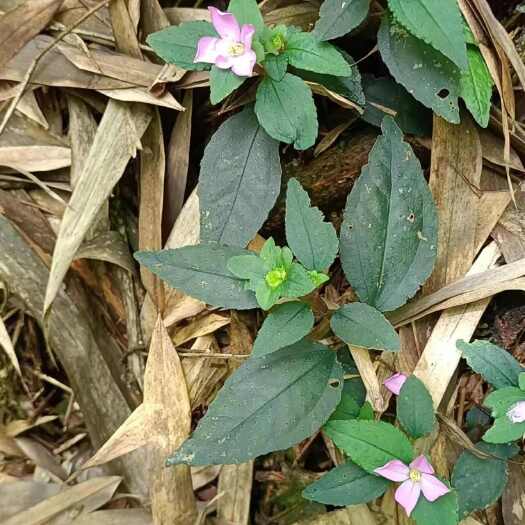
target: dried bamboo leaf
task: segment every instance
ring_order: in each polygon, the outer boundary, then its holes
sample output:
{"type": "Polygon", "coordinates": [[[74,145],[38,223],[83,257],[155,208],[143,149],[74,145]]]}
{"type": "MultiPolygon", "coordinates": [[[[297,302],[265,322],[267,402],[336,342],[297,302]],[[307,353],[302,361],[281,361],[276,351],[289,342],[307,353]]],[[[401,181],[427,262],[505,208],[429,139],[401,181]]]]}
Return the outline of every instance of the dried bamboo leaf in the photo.
{"type": "Polygon", "coordinates": [[[138,102],[161,107],[164,107],[180,111],[184,110],[183,106],[176,100],[170,92],[166,91],[162,95],[158,96],[153,95],[151,92],[144,88],[125,87],[127,88],[113,89],[98,89],[99,92],[114,100],[117,100],[125,102],[138,102]]]}
{"type": "Polygon", "coordinates": [[[20,100],[17,105],[17,111],[18,111],[34,121],[45,129],[49,129],[49,124],[45,116],[39,106],[36,98],[34,90],[27,90],[22,96],[20,100]]]}
{"type": "MultiPolygon", "coordinates": [[[[475,303],[451,309],[441,314],[439,319],[435,326],[431,336],[415,369],[414,373],[426,386],[433,399],[434,405],[437,408],[442,399],[444,394],[461,358],[461,353],[456,347],[456,343],[459,339],[470,340],[483,314],[491,299],[484,299],[475,303]]],[[[481,253],[470,270],[469,275],[482,272],[495,266],[500,253],[495,243],[491,243],[481,253]]]]}
{"type": "Polygon", "coordinates": [[[42,31],[52,19],[54,15],[62,3],[62,0],[32,0],[23,3],[19,6],[0,17],[0,70],[34,37],[42,31]]]}
{"type": "Polygon", "coordinates": [[[502,508],[503,518],[505,525],[522,525],[525,520],[525,479],[523,465],[521,465],[509,462],[508,467],[508,482],[504,490],[502,498],[502,508]]]}
{"type": "Polygon", "coordinates": [[[267,25],[279,24],[299,26],[305,29],[309,29],[311,25],[318,19],[319,13],[318,7],[312,4],[305,2],[275,9],[272,10],[264,15],[264,20],[267,25]]]}
{"type": "Polygon", "coordinates": [[[188,325],[174,331],[173,339],[173,343],[176,347],[181,345],[190,340],[209,335],[221,328],[231,323],[231,318],[212,313],[206,316],[201,317],[190,323],[188,325]]]}
{"type": "Polygon", "coordinates": [[[375,411],[382,413],[386,408],[386,404],[381,392],[381,386],[377,377],[375,368],[368,350],[348,345],[357,368],[365,386],[367,393],[367,398],[372,405],[375,411]]]}
{"type": "Polygon", "coordinates": [[[184,96],[183,103],[186,111],[178,116],[171,134],[167,154],[166,177],[166,185],[167,191],[166,196],[165,223],[170,231],[173,226],[183,206],[189,165],[189,156],[191,140],[191,128],[193,108],[193,96],[192,91],[188,91],[184,96]]]}
{"type": "Polygon", "coordinates": [[[233,525],[248,525],[250,514],[251,490],[252,490],[254,462],[251,461],[236,465],[224,465],[219,475],[218,492],[221,495],[217,502],[217,517],[219,521],[233,525]]]}
{"type": "Polygon", "coordinates": [[[118,49],[136,58],[142,58],[142,54],[136,32],[136,27],[130,14],[126,0],[115,0],[109,4],[109,10],[113,32],[118,49]]]}
{"type": "Polygon", "coordinates": [[[65,481],[68,476],[64,469],[57,460],[55,456],[48,451],[49,450],[33,439],[22,437],[15,439],[15,442],[19,449],[37,466],[47,471],[60,481],[65,481]]]}
{"type": "Polygon", "coordinates": [[[90,259],[108,262],[112,264],[116,265],[133,274],[135,273],[135,264],[129,251],[129,247],[119,232],[113,231],[110,231],[100,234],[92,239],[83,243],[75,254],[74,259],[90,259]]]}
{"type": "Polygon", "coordinates": [[[118,102],[110,101],[99,125],[93,144],[81,175],[73,191],[68,207],[64,212],[54,252],[44,305],[44,312],[47,312],[55,297],[71,263],[86,234],[96,218],[98,212],[105,201],[110,195],[113,188],[123,174],[127,164],[131,157],[135,156],[141,138],[151,119],[151,113],[143,106],[127,106],[118,102]]]}
{"type": "Polygon", "coordinates": [[[0,314],[0,347],[2,347],[19,376],[21,376],[21,371],[19,362],[16,353],[4,322],[2,317],[0,314]]]}
{"type": "Polygon", "coordinates": [[[320,95],[329,99],[343,108],[347,109],[351,109],[356,111],[361,114],[364,113],[364,109],[360,106],[348,99],[329,89],[323,85],[315,82],[310,81],[306,81],[306,83],[311,89],[313,93],[320,95]]]}
{"type": "Polygon", "coordinates": [[[0,147],[0,166],[4,166],[19,170],[23,170],[29,172],[49,171],[71,166],[71,151],[68,147],[35,145],[33,146],[16,146],[0,147]]]}
{"type": "Polygon", "coordinates": [[[377,525],[377,522],[367,505],[355,505],[339,510],[321,515],[317,517],[293,523],[293,525],[377,525]]]}
{"type": "MultiPolygon", "coordinates": [[[[164,196],[164,181],[166,165],[162,127],[159,113],[156,109],[151,123],[143,136],[143,150],[140,157],[140,196],[138,233],[140,250],[160,250],[162,246],[162,223],[164,196]]],[[[141,267],[140,271],[143,285],[151,298],[159,308],[163,301],[163,286],[159,278],[151,273],[147,268],[141,267]]]]}
{"type": "Polygon", "coordinates": [[[32,507],[46,499],[57,494],[61,488],[59,484],[34,481],[14,481],[1,484],[2,489],[0,492],[0,522],[5,523],[7,519],[27,509],[32,507]]]}
{"type": "Polygon", "coordinates": [[[519,259],[525,257],[525,215],[523,211],[525,203],[525,191],[519,191],[515,193],[518,209],[513,206],[509,206],[494,229],[492,236],[497,243],[506,261],[510,263],[519,259]]]}
{"type": "Polygon", "coordinates": [[[60,514],[75,506],[85,505],[87,501],[100,493],[104,493],[104,501],[100,501],[100,506],[109,500],[120,483],[122,478],[115,476],[107,477],[95,478],[69,488],[38,503],[32,507],[13,516],[3,523],[6,525],[43,525],[60,514]]]}
{"type": "Polygon", "coordinates": [[[152,480],[151,490],[153,521],[157,523],[167,523],[175,525],[186,525],[196,519],[197,511],[191,480],[190,468],[186,465],[179,465],[169,469],[165,469],[165,459],[172,451],[177,449],[189,435],[191,430],[191,412],[189,396],[181,363],[162,321],[159,317],[152,337],[144,381],[144,403],[148,412],[150,407],[159,408],[159,416],[151,418],[147,431],[152,438],[149,443],[149,457],[151,462],[152,480]]]}
{"type": "Polygon", "coordinates": [[[479,252],[494,229],[494,228],[511,202],[511,194],[507,190],[503,191],[494,191],[484,192],[481,197],[479,205],[475,239],[474,244],[474,250],[476,254],[479,252]]]}
{"type": "Polygon", "coordinates": [[[219,474],[222,468],[222,465],[211,465],[207,466],[200,466],[190,467],[194,492],[215,480],[219,474]]]}
{"type": "Polygon", "coordinates": [[[144,509],[135,508],[133,509],[105,510],[88,513],[83,513],[74,520],[74,525],[154,525],[151,515],[144,509]]]}
{"type": "Polygon", "coordinates": [[[344,122],[333,128],[328,132],[316,146],[314,152],[314,157],[318,156],[332,146],[339,137],[355,120],[354,118],[351,118],[344,121],[344,122]]]}
{"type": "MultiPolygon", "coordinates": [[[[502,167],[506,166],[504,155],[504,141],[499,137],[495,135],[490,131],[485,129],[478,130],[483,152],[483,157],[491,163],[502,167]]],[[[513,148],[510,149],[510,167],[518,171],[525,171],[525,168],[519,156],[513,148]]]]}
{"type": "Polygon", "coordinates": [[[206,309],[206,305],[202,302],[189,296],[184,295],[183,297],[178,296],[175,298],[176,294],[172,294],[170,299],[173,299],[166,304],[166,311],[168,312],[165,316],[164,320],[166,327],[170,327],[175,324],[183,320],[197,315],[206,309]]]}
{"type": "Polygon", "coordinates": [[[475,293],[484,293],[487,288],[493,286],[498,287],[504,283],[508,283],[525,275],[525,259],[521,259],[517,261],[509,264],[479,272],[471,272],[465,277],[442,288],[436,292],[422,297],[402,307],[388,315],[389,320],[396,326],[401,326],[420,314],[436,306],[449,300],[454,299],[464,294],[475,293]]]}
{"type": "Polygon", "coordinates": [[[203,20],[201,21],[211,21],[210,12],[206,9],[192,8],[176,7],[164,9],[164,11],[170,24],[177,25],[186,22],[203,20]]]}

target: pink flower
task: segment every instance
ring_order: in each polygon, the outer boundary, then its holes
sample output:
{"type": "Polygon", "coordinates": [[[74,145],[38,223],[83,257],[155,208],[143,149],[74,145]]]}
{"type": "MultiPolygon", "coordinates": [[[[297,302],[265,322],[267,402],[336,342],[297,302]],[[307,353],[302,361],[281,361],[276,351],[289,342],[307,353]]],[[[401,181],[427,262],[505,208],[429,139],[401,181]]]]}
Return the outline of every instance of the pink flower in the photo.
{"type": "Polygon", "coordinates": [[[202,62],[211,63],[222,69],[231,69],[237,76],[251,76],[256,62],[256,53],[251,49],[255,28],[252,24],[246,24],[241,27],[233,14],[223,12],[213,7],[208,7],[211,14],[212,23],[220,38],[206,36],[199,39],[197,46],[197,51],[193,62],[202,62]]]}
{"type": "Polygon", "coordinates": [[[512,423],[520,423],[525,422],[525,401],[521,401],[516,403],[508,410],[506,414],[509,419],[512,423]]]}
{"type": "Polygon", "coordinates": [[[398,396],[403,385],[407,379],[407,375],[400,373],[396,373],[382,383],[390,392],[398,396]]]}
{"type": "Polygon", "coordinates": [[[395,499],[405,510],[409,517],[415,507],[422,491],[425,498],[431,502],[448,493],[450,489],[434,475],[434,469],[424,455],[420,455],[407,466],[399,460],[394,460],[390,461],[382,467],[378,468],[374,472],[387,479],[401,483],[395,493],[395,499]]]}

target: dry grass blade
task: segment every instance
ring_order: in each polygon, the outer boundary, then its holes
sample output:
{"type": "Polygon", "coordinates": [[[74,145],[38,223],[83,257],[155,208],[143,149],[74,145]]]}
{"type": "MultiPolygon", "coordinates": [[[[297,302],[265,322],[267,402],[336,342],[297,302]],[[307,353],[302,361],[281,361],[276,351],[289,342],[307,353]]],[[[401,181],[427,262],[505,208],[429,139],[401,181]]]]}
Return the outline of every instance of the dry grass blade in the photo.
{"type": "Polygon", "coordinates": [[[98,89],[99,92],[112,99],[127,102],[139,102],[160,107],[164,107],[175,110],[180,111],[184,110],[183,106],[175,99],[171,93],[167,91],[160,96],[153,95],[146,88],[142,88],[124,87],[126,88],[114,89],[98,89]]]}
{"type": "Polygon", "coordinates": [[[316,146],[314,152],[314,157],[316,157],[331,147],[334,143],[339,137],[355,120],[354,118],[350,118],[345,121],[332,129],[328,132],[316,146]]]}
{"type": "Polygon", "coordinates": [[[43,311],[47,312],[55,297],[71,263],[86,234],[95,220],[100,209],[123,174],[129,159],[135,156],[141,138],[151,119],[151,113],[142,106],[127,106],[118,102],[110,101],[99,125],[95,139],[81,175],[75,187],[67,208],[64,213],[56,243],[43,311]]]}
{"type": "MultiPolygon", "coordinates": [[[[435,408],[439,405],[461,358],[461,353],[456,347],[456,343],[459,339],[470,340],[483,314],[489,303],[490,299],[484,299],[475,303],[451,309],[443,313],[440,317],[417,365],[414,373],[424,383],[432,397],[435,408]]],[[[500,253],[495,243],[492,243],[481,252],[468,274],[480,273],[495,266],[500,253]]]]}
{"type": "Polygon", "coordinates": [[[9,61],[27,42],[40,33],[51,20],[63,2],[63,0],[29,0],[0,17],[0,71],[9,61]]]}
{"type": "Polygon", "coordinates": [[[5,521],[3,525],[42,525],[64,512],[73,507],[85,505],[87,500],[101,493],[105,494],[104,501],[100,501],[100,506],[109,500],[120,483],[122,478],[115,476],[111,476],[92,479],[67,489],[58,494],[54,495],[30,508],[15,515],[5,521]]]}
{"type": "Polygon", "coordinates": [[[2,317],[0,316],[0,347],[2,347],[19,376],[21,376],[21,371],[19,362],[14,348],[10,337],[2,317]]]}
{"type": "Polygon", "coordinates": [[[306,83],[311,89],[314,93],[325,97],[331,100],[340,106],[346,109],[352,109],[356,111],[361,114],[364,113],[364,109],[360,106],[350,100],[318,83],[307,81],[306,83]]]}

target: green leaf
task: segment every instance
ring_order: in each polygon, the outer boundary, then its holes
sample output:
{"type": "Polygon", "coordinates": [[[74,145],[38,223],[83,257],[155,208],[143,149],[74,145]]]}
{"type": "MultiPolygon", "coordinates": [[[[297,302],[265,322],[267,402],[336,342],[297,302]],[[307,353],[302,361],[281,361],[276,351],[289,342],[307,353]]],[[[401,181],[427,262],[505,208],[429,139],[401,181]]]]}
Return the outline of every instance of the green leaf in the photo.
{"type": "Polygon", "coordinates": [[[231,117],[220,126],[206,147],[202,161],[198,189],[201,211],[201,240],[236,246],[244,246],[255,236],[267,217],[275,202],[280,190],[281,168],[278,143],[270,137],[258,123],[251,106],[243,111],[231,117]]]}
{"type": "Polygon", "coordinates": [[[230,70],[221,69],[213,65],[210,72],[210,100],[212,104],[217,104],[220,102],[235,90],[243,84],[247,77],[242,77],[237,75],[230,70]]]}
{"type": "Polygon", "coordinates": [[[302,297],[312,292],[317,287],[312,281],[305,268],[301,265],[294,262],[287,274],[286,280],[283,284],[281,293],[283,297],[294,298],[302,297]]]}
{"type": "Polygon", "coordinates": [[[286,143],[293,143],[295,148],[301,150],[307,149],[314,144],[317,137],[318,130],[317,113],[310,88],[299,77],[286,73],[282,80],[278,82],[266,76],[259,85],[257,90],[256,97],[255,111],[261,125],[271,137],[286,143]]]}
{"type": "Polygon", "coordinates": [[[507,416],[503,416],[496,419],[493,426],[483,435],[483,440],[489,443],[501,444],[506,443],[520,439],[525,435],[525,422],[519,423],[513,423],[507,416]]]}
{"type": "Polygon", "coordinates": [[[307,268],[311,270],[323,271],[329,268],[337,256],[339,244],[335,229],[331,223],[325,222],[323,213],[316,207],[311,206],[310,198],[297,179],[291,178],[288,183],[286,198],[286,213],[285,222],[286,236],[288,244],[299,261],[307,268]]]}
{"type": "Polygon", "coordinates": [[[458,500],[456,491],[451,491],[433,502],[429,502],[423,495],[421,495],[416,506],[413,511],[411,516],[416,521],[417,525],[458,525],[458,500]]]}
{"type": "MultiPolygon", "coordinates": [[[[473,511],[484,509],[493,503],[500,497],[507,482],[507,462],[494,458],[480,458],[470,452],[466,451],[461,454],[456,463],[452,474],[451,481],[458,494],[459,514],[460,519],[464,518],[473,511]]],[[[482,444],[476,445],[481,451],[497,455],[499,446],[482,444]]]]}
{"type": "Polygon", "coordinates": [[[216,307],[241,309],[249,309],[258,307],[254,295],[251,291],[245,290],[243,281],[234,276],[227,268],[227,262],[231,257],[250,253],[242,249],[217,245],[200,244],[196,246],[189,246],[172,250],[150,251],[137,252],[133,255],[139,262],[174,288],[178,289],[193,297],[216,307]]]}
{"type": "Polygon", "coordinates": [[[288,302],[276,306],[265,319],[258,333],[253,347],[252,356],[256,356],[265,355],[292,344],[298,341],[307,335],[313,327],[314,323],[314,316],[310,308],[307,304],[299,302],[288,302]]]}
{"type": "MultiPolygon", "coordinates": [[[[329,420],[353,420],[358,418],[361,410],[361,406],[358,403],[354,397],[345,392],[345,388],[343,386],[343,391],[340,403],[338,405],[335,410],[331,415],[329,420]]],[[[346,381],[345,384],[346,387],[346,381]]]]}
{"type": "Polygon", "coordinates": [[[519,382],[519,375],[525,371],[516,359],[507,351],[485,340],[477,340],[470,343],[460,340],[456,344],[457,348],[461,351],[469,366],[477,373],[481,374],[485,380],[492,384],[495,388],[500,389],[505,387],[518,386],[519,382]]]}
{"type": "Polygon", "coordinates": [[[397,400],[397,418],[406,431],[414,438],[418,438],[430,433],[434,429],[435,419],[432,399],[428,391],[422,382],[415,376],[410,376],[403,385],[397,400]]]}
{"type": "Polygon", "coordinates": [[[413,451],[410,442],[403,432],[388,423],[377,421],[343,420],[329,420],[323,429],[337,446],[350,456],[352,460],[368,472],[372,472],[393,459],[398,459],[407,464],[413,460],[413,451]]]}
{"type": "Polygon", "coordinates": [[[363,303],[356,302],[343,306],[335,312],[331,320],[331,327],[333,332],[346,343],[350,345],[370,349],[397,352],[400,350],[400,342],[399,337],[390,323],[379,311],[374,308],[363,303]]]}
{"type": "Polygon", "coordinates": [[[343,50],[338,50],[351,68],[351,74],[343,77],[316,73],[311,71],[297,70],[296,74],[305,80],[317,83],[359,105],[364,106],[365,102],[365,98],[361,84],[361,76],[358,68],[353,58],[343,50]]]}
{"type": "Polygon", "coordinates": [[[303,340],[294,345],[276,352],[247,360],[226,382],[193,434],[169,460],[169,464],[183,463],[196,465],[241,463],[272,451],[285,449],[314,434],[326,421],[340,399],[343,380],[342,368],[336,361],[334,352],[320,344],[303,340]]]}
{"type": "Polygon", "coordinates": [[[493,81],[489,70],[481,53],[477,47],[473,46],[468,46],[467,54],[468,58],[468,68],[462,73],[460,80],[460,94],[470,112],[480,126],[486,128],[488,125],[490,115],[493,81]]]}
{"type": "Polygon", "coordinates": [[[358,419],[361,420],[374,420],[375,416],[373,408],[370,402],[366,401],[361,408],[359,412],[358,419]]]}
{"type": "Polygon", "coordinates": [[[432,271],[436,255],[437,233],[437,219],[434,203],[419,162],[409,145],[403,141],[401,132],[392,117],[385,117],[382,126],[383,134],[379,136],[369,156],[369,162],[363,169],[348,198],[340,238],[340,252],[343,268],[349,281],[361,300],[381,311],[390,311],[402,305],[413,296],[432,271]]]}
{"type": "Polygon", "coordinates": [[[392,22],[390,17],[384,16],[378,35],[378,46],[382,58],[395,80],[420,102],[448,121],[454,123],[460,123],[458,100],[460,89],[460,70],[443,55],[396,24],[392,22]]]}
{"type": "Polygon", "coordinates": [[[323,74],[346,77],[352,75],[352,70],[350,66],[339,51],[332,45],[326,42],[319,42],[312,33],[306,32],[297,32],[289,35],[284,53],[288,58],[290,65],[296,68],[315,72],[323,74]]]}
{"type": "MultiPolygon", "coordinates": [[[[227,267],[230,272],[237,277],[244,280],[248,280],[252,282],[257,283],[265,278],[266,275],[271,268],[255,253],[251,253],[247,255],[234,256],[227,261],[227,267]]],[[[254,285],[248,288],[254,290],[254,285]]]]}
{"type": "Polygon", "coordinates": [[[319,40],[325,41],[340,37],[348,33],[361,24],[368,15],[370,0],[348,0],[344,2],[340,0],[324,0],[321,6],[319,14],[320,17],[315,26],[313,33],[319,40]]]}
{"type": "Polygon", "coordinates": [[[288,66],[288,58],[283,54],[276,55],[268,54],[265,59],[264,64],[265,70],[269,77],[273,80],[279,82],[283,79],[286,73],[288,66]]]}
{"type": "Polygon", "coordinates": [[[521,372],[518,377],[518,381],[519,387],[521,390],[525,391],[525,372],[521,372]]]}
{"type": "Polygon", "coordinates": [[[184,23],[178,26],[171,26],[167,28],[149,35],[146,40],[158,56],[162,58],[165,62],[176,65],[187,70],[204,70],[210,68],[210,64],[204,63],[194,63],[197,48],[197,44],[200,38],[207,36],[218,37],[217,33],[211,24],[205,21],[194,21],[184,23]]]}
{"type": "Polygon", "coordinates": [[[467,58],[466,45],[462,17],[457,0],[441,0],[437,2],[433,0],[388,0],[389,6],[397,21],[405,27],[408,31],[440,52],[462,69],[467,69],[467,58]]]}
{"type": "Polygon", "coordinates": [[[501,388],[493,392],[487,396],[483,404],[492,409],[492,416],[496,418],[502,416],[506,416],[508,410],[515,404],[522,401],[525,401],[525,392],[518,388],[514,387],[508,387],[504,388],[501,388]]]}
{"type": "Polygon", "coordinates": [[[333,469],[316,482],[306,487],[302,494],[305,498],[328,505],[341,506],[355,505],[369,502],[383,495],[390,486],[390,481],[376,475],[369,474],[357,465],[351,462],[348,462],[333,469]]]}
{"type": "Polygon", "coordinates": [[[395,120],[403,132],[420,136],[430,136],[432,131],[432,112],[407,92],[405,88],[389,77],[376,78],[372,75],[364,75],[363,80],[363,88],[366,99],[365,111],[361,118],[371,124],[380,127],[386,113],[373,104],[396,111],[395,120]]]}
{"type": "Polygon", "coordinates": [[[230,0],[227,11],[234,15],[240,25],[249,24],[253,25],[258,33],[262,32],[264,28],[264,21],[256,0],[230,0]]]}

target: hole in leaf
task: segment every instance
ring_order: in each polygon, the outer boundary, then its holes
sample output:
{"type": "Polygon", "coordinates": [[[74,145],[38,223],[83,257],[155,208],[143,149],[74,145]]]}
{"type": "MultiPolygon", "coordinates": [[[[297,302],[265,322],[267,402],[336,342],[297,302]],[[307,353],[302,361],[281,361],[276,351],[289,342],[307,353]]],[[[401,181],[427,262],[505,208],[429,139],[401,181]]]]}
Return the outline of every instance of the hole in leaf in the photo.
{"type": "Polygon", "coordinates": [[[450,92],[448,89],[444,88],[445,89],[441,89],[437,94],[438,97],[442,99],[446,99],[450,94],[450,92]]]}
{"type": "Polygon", "coordinates": [[[410,213],[408,217],[407,218],[408,221],[412,223],[415,221],[415,215],[414,213],[410,213]]]}
{"type": "Polygon", "coordinates": [[[329,381],[329,386],[333,387],[334,388],[339,388],[341,383],[339,382],[341,381],[337,380],[334,379],[329,381]]]}

